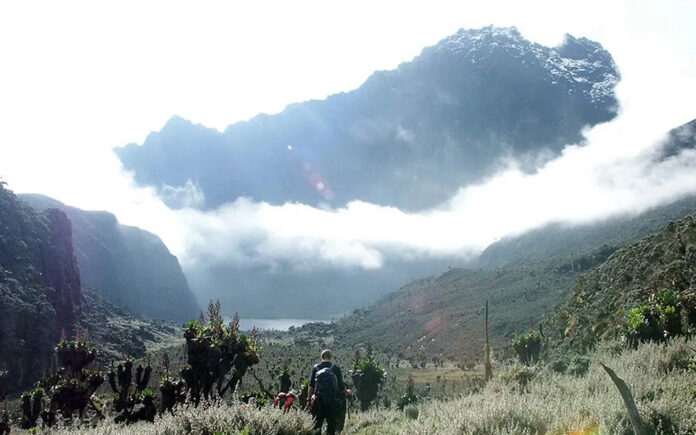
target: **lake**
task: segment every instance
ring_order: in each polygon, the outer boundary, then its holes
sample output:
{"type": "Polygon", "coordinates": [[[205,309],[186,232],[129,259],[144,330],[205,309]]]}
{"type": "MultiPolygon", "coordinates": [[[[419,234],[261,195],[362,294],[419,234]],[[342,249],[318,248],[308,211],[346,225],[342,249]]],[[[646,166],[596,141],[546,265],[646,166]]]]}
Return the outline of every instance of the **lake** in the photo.
{"type": "MultiPolygon", "coordinates": [[[[330,319],[306,319],[284,318],[272,319],[265,318],[241,318],[239,328],[243,331],[251,330],[255,325],[258,330],[273,330],[286,331],[292,326],[298,327],[307,323],[316,322],[322,322],[326,323],[330,322],[330,319]]],[[[228,323],[232,319],[226,317],[224,322],[228,323]]]]}

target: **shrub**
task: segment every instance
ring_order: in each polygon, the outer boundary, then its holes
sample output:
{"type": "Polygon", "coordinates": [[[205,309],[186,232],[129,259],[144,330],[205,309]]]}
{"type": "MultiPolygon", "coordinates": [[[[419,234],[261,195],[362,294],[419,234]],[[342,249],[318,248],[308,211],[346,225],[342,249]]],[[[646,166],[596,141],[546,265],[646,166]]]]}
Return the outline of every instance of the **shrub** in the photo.
{"type": "Polygon", "coordinates": [[[169,411],[172,415],[177,404],[183,404],[186,399],[186,392],[185,394],[186,385],[183,380],[175,380],[171,378],[169,370],[169,356],[165,353],[163,356],[164,376],[161,378],[159,388],[161,397],[159,414],[169,411]]]}
{"type": "Polygon", "coordinates": [[[419,410],[417,406],[411,405],[410,405],[405,408],[404,409],[404,413],[409,420],[414,420],[418,419],[419,414],[419,410]]]}
{"type": "Polygon", "coordinates": [[[230,405],[218,402],[201,401],[198,407],[184,406],[178,408],[175,414],[166,413],[156,418],[154,424],[146,422],[138,422],[128,426],[117,424],[110,420],[104,420],[92,427],[67,426],[62,428],[52,428],[51,435],[65,435],[77,433],[84,435],[99,435],[108,433],[112,434],[133,435],[190,434],[236,434],[293,435],[313,435],[313,421],[310,414],[303,412],[295,412],[281,413],[269,407],[259,409],[242,405],[230,405]]]}
{"type": "Polygon", "coordinates": [[[575,376],[582,376],[586,374],[590,365],[590,360],[588,357],[575,354],[570,354],[572,355],[558,357],[549,363],[548,366],[551,370],[557,373],[563,373],[575,376]]]}
{"type": "Polygon", "coordinates": [[[42,400],[44,396],[44,388],[38,387],[31,391],[23,393],[21,397],[21,401],[22,419],[20,425],[23,429],[30,429],[37,426],[37,422],[42,413],[42,400]]]}
{"type": "Polygon", "coordinates": [[[380,387],[384,383],[386,373],[380,365],[373,361],[371,352],[368,352],[368,357],[362,358],[356,358],[353,363],[353,369],[349,372],[356,389],[356,395],[360,403],[362,412],[367,410],[372,402],[376,397],[380,387]]]}
{"type": "Polygon", "coordinates": [[[188,321],[184,330],[184,336],[186,340],[187,364],[182,370],[181,374],[192,402],[197,405],[202,397],[209,399],[216,397],[223,397],[226,392],[235,389],[249,367],[259,363],[259,349],[257,343],[256,330],[252,331],[251,337],[239,332],[239,318],[236,314],[234,320],[227,325],[224,325],[219,301],[209,304],[207,323],[203,315],[198,321],[188,321]]]}
{"type": "Polygon", "coordinates": [[[152,368],[149,363],[145,368],[140,363],[135,371],[135,382],[134,389],[131,388],[133,381],[133,363],[129,358],[127,360],[119,363],[117,367],[112,366],[107,376],[111,390],[117,395],[114,399],[114,410],[118,413],[114,419],[116,423],[124,422],[129,423],[133,423],[140,420],[150,421],[154,421],[157,410],[153,401],[154,395],[151,390],[146,389],[152,372],[152,368]]]}
{"type": "Polygon", "coordinates": [[[518,334],[513,340],[513,347],[517,354],[520,360],[524,364],[532,364],[538,361],[541,348],[541,336],[539,332],[531,329],[530,332],[518,334]]]}
{"type": "Polygon", "coordinates": [[[265,406],[269,403],[268,399],[265,394],[261,391],[257,390],[249,390],[241,393],[241,401],[246,404],[252,404],[252,403],[256,405],[256,407],[261,408],[265,406]]]}
{"type": "MultiPolygon", "coordinates": [[[[466,395],[457,400],[429,402],[418,405],[419,417],[412,421],[402,412],[396,418],[393,412],[378,412],[359,413],[352,417],[351,433],[369,434],[376,433],[450,433],[473,434],[530,434],[595,433],[624,434],[633,433],[622,398],[600,366],[593,363],[585,376],[580,377],[544,372],[543,368],[518,366],[514,369],[503,366],[498,371],[499,375],[485,385],[479,393],[466,395]],[[527,382],[527,393],[520,395],[515,373],[523,368],[530,371],[535,369],[540,374],[527,382]],[[581,432],[584,428],[595,432],[581,432]]],[[[661,367],[668,365],[672,354],[681,354],[683,349],[688,349],[693,359],[696,353],[683,339],[675,339],[666,343],[644,343],[635,350],[625,350],[620,355],[600,348],[588,357],[593,361],[602,361],[613,368],[620,377],[630,386],[647,433],[663,433],[686,434],[696,432],[696,414],[692,411],[696,392],[696,372],[689,370],[664,371],[661,367]]]]}
{"type": "Polygon", "coordinates": [[[686,334],[691,334],[695,325],[693,315],[695,310],[693,294],[689,293],[680,294],[674,290],[665,289],[652,294],[650,303],[631,309],[628,313],[625,325],[625,341],[628,346],[634,348],[642,341],[659,341],[686,334]]]}
{"type": "Polygon", "coordinates": [[[406,391],[404,395],[400,397],[397,403],[397,409],[404,410],[408,406],[417,403],[419,400],[415,393],[415,383],[413,378],[410,374],[408,378],[407,377],[406,391]]]}
{"type": "Polygon", "coordinates": [[[154,396],[152,390],[146,389],[149,382],[150,376],[152,369],[149,364],[144,367],[139,364],[136,369],[134,390],[131,388],[133,379],[132,368],[133,370],[133,363],[129,358],[127,360],[119,363],[117,367],[112,366],[107,376],[109,384],[112,390],[116,395],[114,402],[114,410],[118,413],[115,418],[115,422],[121,422],[132,423],[141,420],[153,422],[156,413],[156,409],[153,400],[154,396]]]}
{"type": "Polygon", "coordinates": [[[21,426],[26,429],[35,426],[39,414],[46,425],[51,426],[55,423],[58,413],[64,420],[70,420],[75,412],[79,411],[80,418],[84,417],[85,412],[89,406],[99,417],[103,417],[103,413],[97,399],[94,394],[104,381],[104,374],[100,371],[86,368],[97,358],[97,351],[85,337],[81,338],[78,333],[76,338],[70,341],[62,339],[55,349],[58,361],[61,366],[56,373],[42,378],[33,391],[22,396],[22,410],[23,414],[21,426]],[[48,409],[43,410],[43,398],[46,394],[49,398],[48,409]]]}

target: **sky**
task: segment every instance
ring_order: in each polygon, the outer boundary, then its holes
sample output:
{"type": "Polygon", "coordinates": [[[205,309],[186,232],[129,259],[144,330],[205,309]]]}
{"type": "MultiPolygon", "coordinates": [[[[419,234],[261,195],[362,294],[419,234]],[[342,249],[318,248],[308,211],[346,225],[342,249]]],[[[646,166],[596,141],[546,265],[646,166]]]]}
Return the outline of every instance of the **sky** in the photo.
{"type": "Polygon", "coordinates": [[[228,2],[131,1],[111,2],[79,1],[2,1],[0,11],[0,177],[16,192],[42,193],[83,209],[104,209],[116,214],[120,221],[156,232],[187,267],[205,262],[272,262],[285,260],[377,269],[388,255],[469,255],[499,238],[552,222],[580,223],[640,211],[696,191],[695,156],[689,153],[657,165],[650,163],[651,149],[665,132],[696,117],[696,25],[696,5],[690,1],[562,1],[527,2],[366,1],[228,2]],[[274,206],[242,199],[206,213],[191,209],[171,211],[148,189],[134,186],[131,175],[124,173],[111,149],[131,142],[142,143],[149,132],[159,130],[173,114],[218,129],[261,113],[278,113],[288,104],[357,88],[373,71],[393,68],[461,28],[476,28],[489,25],[516,26],[525,37],[546,45],[557,45],[566,32],[598,41],[612,53],[623,77],[616,91],[621,105],[619,118],[586,132],[587,146],[568,145],[563,154],[535,174],[522,174],[514,163],[475,186],[462,186],[456,196],[434,209],[415,214],[358,201],[338,210],[320,209],[301,204],[274,206]],[[253,256],[243,257],[238,248],[252,243],[253,256]]]}

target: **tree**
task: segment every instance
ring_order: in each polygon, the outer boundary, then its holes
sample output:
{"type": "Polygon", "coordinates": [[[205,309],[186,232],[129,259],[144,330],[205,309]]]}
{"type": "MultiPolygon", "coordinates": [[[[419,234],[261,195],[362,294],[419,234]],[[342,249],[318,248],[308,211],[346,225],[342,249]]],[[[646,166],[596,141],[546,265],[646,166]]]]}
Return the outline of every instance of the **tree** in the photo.
{"type": "Polygon", "coordinates": [[[58,413],[66,420],[70,420],[75,412],[79,410],[79,415],[82,419],[88,406],[95,411],[100,418],[104,417],[100,406],[94,394],[104,381],[103,371],[87,368],[97,359],[97,350],[91,344],[86,336],[81,337],[78,331],[75,339],[69,341],[62,339],[55,348],[58,363],[60,367],[57,372],[41,379],[33,390],[22,395],[22,406],[23,416],[21,426],[25,428],[35,427],[39,414],[46,425],[52,426],[58,413]],[[49,398],[48,409],[42,411],[43,405],[43,399],[46,394],[49,398]]]}
{"type": "Polygon", "coordinates": [[[185,394],[186,385],[183,380],[175,380],[171,378],[169,370],[169,356],[165,353],[163,356],[163,364],[165,371],[159,387],[161,396],[160,409],[160,415],[167,411],[168,411],[173,415],[174,408],[177,404],[184,403],[186,399],[186,392],[185,394]]]}
{"type": "Polygon", "coordinates": [[[256,329],[252,330],[251,337],[239,332],[239,316],[235,315],[234,320],[225,326],[222,318],[220,302],[209,303],[207,323],[203,315],[198,321],[193,320],[188,322],[184,331],[184,336],[186,340],[187,364],[182,370],[181,374],[192,402],[197,406],[202,395],[205,399],[210,399],[215,395],[220,398],[229,390],[234,390],[250,366],[258,364],[259,360],[256,329]]]}
{"type": "Polygon", "coordinates": [[[353,369],[349,372],[352,380],[357,390],[356,394],[361,406],[361,410],[364,411],[368,409],[371,403],[376,397],[380,387],[385,379],[385,370],[372,359],[372,349],[368,345],[368,356],[362,359],[357,351],[356,358],[353,363],[353,369]]]}
{"type": "Polygon", "coordinates": [[[644,304],[629,311],[625,327],[625,339],[628,346],[634,348],[642,341],[660,341],[684,334],[691,334],[696,324],[696,296],[690,292],[681,293],[668,289],[658,291],[654,289],[648,304],[644,304]]]}
{"type": "Polygon", "coordinates": [[[513,347],[517,353],[521,363],[529,365],[538,361],[541,348],[541,336],[539,332],[532,329],[527,333],[518,334],[513,340],[513,347]]]}
{"type": "Polygon", "coordinates": [[[403,411],[406,406],[417,403],[418,402],[418,398],[415,393],[415,382],[411,374],[408,375],[406,386],[406,391],[404,395],[400,397],[397,404],[397,408],[402,411],[403,411]]]}
{"type": "Polygon", "coordinates": [[[112,390],[116,395],[114,402],[114,410],[118,413],[114,421],[118,423],[123,422],[132,423],[141,420],[153,422],[156,414],[156,409],[153,400],[153,392],[147,388],[152,368],[148,363],[145,367],[139,364],[136,369],[135,376],[135,383],[133,386],[133,363],[129,358],[114,367],[112,366],[107,376],[109,384],[112,390]]]}

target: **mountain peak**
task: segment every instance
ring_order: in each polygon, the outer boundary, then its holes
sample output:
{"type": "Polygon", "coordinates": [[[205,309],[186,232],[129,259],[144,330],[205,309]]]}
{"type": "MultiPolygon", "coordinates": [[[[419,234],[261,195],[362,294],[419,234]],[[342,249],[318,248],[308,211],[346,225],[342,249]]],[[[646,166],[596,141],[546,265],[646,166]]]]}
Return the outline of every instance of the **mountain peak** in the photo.
{"type": "Polygon", "coordinates": [[[451,197],[461,185],[479,180],[504,157],[520,158],[524,167],[531,170],[539,163],[538,153],[548,156],[560,151],[566,144],[582,142],[581,128],[614,118],[617,104],[613,89],[619,78],[611,55],[595,42],[570,36],[560,47],[548,47],[526,40],[516,27],[486,27],[468,30],[462,29],[393,70],[376,72],[358,89],[330,96],[325,100],[292,104],[278,115],[260,115],[248,121],[229,126],[223,134],[174,116],[160,132],[151,134],[143,145],[116,149],[125,169],[134,172],[137,183],[154,186],[165,199],[170,188],[183,188],[194,179],[206,199],[204,207],[215,207],[243,196],[277,205],[293,200],[311,205],[327,201],[339,206],[356,199],[411,210],[433,207],[451,197]],[[330,185],[332,194],[329,199],[313,180],[321,178],[321,186],[330,185]],[[288,153],[290,143],[294,152],[288,153]]]}
{"type": "Polygon", "coordinates": [[[462,28],[454,34],[443,39],[434,48],[438,51],[442,51],[454,53],[459,53],[486,46],[493,44],[513,44],[517,43],[522,44],[530,44],[520,33],[516,27],[501,27],[487,26],[477,29],[466,29],[462,28]]]}
{"type": "Polygon", "coordinates": [[[478,29],[460,29],[457,33],[442,40],[434,46],[424,50],[422,56],[429,61],[429,54],[450,55],[460,58],[459,62],[466,61],[476,65],[493,65],[500,71],[509,70],[514,71],[514,63],[522,64],[525,69],[540,73],[543,79],[555,85],[562,85],[569,88],[568,93],[586,95],[592,103],[599,105],[615,104],[614,89],[620,77],[612,57],[601,44],[583,37],[577,38],[567,33],[562,43],[556,47],[548,47],[526,40],[516,27],[500,27],[489,26],[478,29]]]}

